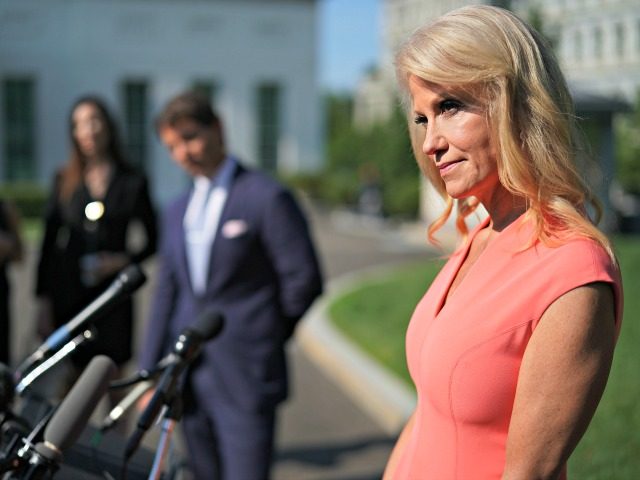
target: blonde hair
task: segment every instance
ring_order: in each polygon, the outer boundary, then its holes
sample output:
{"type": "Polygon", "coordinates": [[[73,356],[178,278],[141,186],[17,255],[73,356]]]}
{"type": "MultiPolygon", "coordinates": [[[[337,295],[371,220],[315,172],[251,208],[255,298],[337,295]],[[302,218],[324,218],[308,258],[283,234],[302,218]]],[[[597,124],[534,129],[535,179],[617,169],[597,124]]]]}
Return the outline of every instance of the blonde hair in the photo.
{"type": "MultiPolygon", "coordinates": [[[[597,223],[601,214],[600,204],[580,174],[577,164],[578,156],[585,153],[578,135],[572,100],[566,83],[551,49],[538,32],[507,10],[484,5],[475,5],[456,9],[416,31],[400,48],[395,59],[396,73],[405,101],[409,106],[408,81],[411,76],[455,89],[481,91],[486,101],[487,119],[497,153],[497,163],[500,183],[513,194],[525,198],[528,206],[527,216],[534,222],[536,232],[531,244],[539,240],[547,244],[559,244],[577,236],[590,238],[601,244],[613,258],[610,242],[589,217],[587,212],[590,207],[595,209],[597,223]]],[[[435,232],[447,221],[454,208],[454,201],[446,192],[443,181],[432,163],[421,150],[417,127],[409,121],[414,152],[421,170],[447,202],[445,212],[429,226],[429,238],[433,241],[435,232]]],[[[464,237],[467,232],[465,218],[480,205],[475,197],[457,201],[457,229],[464,237]]]]}

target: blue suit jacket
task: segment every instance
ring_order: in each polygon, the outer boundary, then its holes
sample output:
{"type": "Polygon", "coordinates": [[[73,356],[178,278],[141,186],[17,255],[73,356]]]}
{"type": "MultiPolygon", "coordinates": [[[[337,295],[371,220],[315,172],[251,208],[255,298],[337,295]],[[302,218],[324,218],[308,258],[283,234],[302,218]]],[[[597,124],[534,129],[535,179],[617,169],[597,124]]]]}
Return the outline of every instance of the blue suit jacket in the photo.
{"type": "Polygon", "coordinates": [[[219,223],[211,255],[206,293],[197,296],[192,289],[186,259],[183,220],[189,197],[188,191],[166,209],[163,220],[160,255],[155,291],[140,359],[140,368],[150,368],[172,348],[180,332],[195,321],[202,310],[213,307],[223,314],[226,322],[220,335],[206,344],[190,373],[192,388],[203,396],[230,402],[250,411],[258,411],[275,405],[287,397],[287,376],[284,347],[297,322],[322,290],[321,274],[305,218],[290,193],[275,181],[264,174],[238,166],[219,223]]]}

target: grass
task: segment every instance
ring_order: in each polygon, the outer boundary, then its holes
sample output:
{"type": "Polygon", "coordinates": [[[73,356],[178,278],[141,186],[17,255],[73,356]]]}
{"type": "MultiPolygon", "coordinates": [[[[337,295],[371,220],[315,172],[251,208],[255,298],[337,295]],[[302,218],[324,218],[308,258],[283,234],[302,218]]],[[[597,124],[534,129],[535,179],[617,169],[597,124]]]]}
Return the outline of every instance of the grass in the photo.
{"type": "Polygon", "coordinates": [[[23,219],[21,222],[21,232],[23,239],[23,241],[27,244],[35,245],[39,246],[43,232],[44,227],[43,223],[41,219],[23,219]]]}
{"type": "Polygon", "coordinates": [[[405,332],[414,307],[421,298],[443,264],[443,261],[429,261],[422,264],[416,264],[399,270],[388,277],[366,282],[354,290],[339,298],[330,306],[329,315],[338,327],[372,356],[413,387],[405,362],[405,332]]]}
{"type": "Polygon", "coordinates": [[[589,480],[602,479],[625,479],[640,478],[640,324],[638,320],[640,315],[640,239],[632,237],[619,237],[616,243],[623,276],[625,295],[625,304],[622,331],[617,345],[611,373],[604,395],[589,429],[575,451],[570,463],[571,474],[576,478],[589,480]]]}
{"type": "MultiPolygon", "coordinates": [[[[570,478],[585,480],[624,480],[640,477],[640,321],[640,239],[632,237],[618,237],[615,242],[622,270],[625,293],[625,307],[622,331],[616,350],[611,373],[605,393],[589,428],[569,461],[570,478]]],[[[336,326],[372,356],[409,384],[411,383],[405,363],[404,337],[407,325],[414,307],[424,293],[442,265],[442,261],[426,261],[422,263],[404,267],[387,277],[366,282],[356,289],[337,299],[330,307],[329,313],[336,326]]]]}

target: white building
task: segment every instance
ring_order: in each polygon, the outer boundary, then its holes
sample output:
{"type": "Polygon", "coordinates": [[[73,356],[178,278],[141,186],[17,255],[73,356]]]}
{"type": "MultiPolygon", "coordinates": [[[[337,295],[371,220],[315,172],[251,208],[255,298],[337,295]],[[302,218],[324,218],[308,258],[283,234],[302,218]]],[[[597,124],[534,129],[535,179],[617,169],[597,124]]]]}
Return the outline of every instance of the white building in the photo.
{"type": "Polygon", "coordinates": [[[634,102],[640,88],[640,1],[634,0],[519,0],[518,8],[530,8],[535,5],[541,14],[545,31],[557,41],[557,53],[564,72],[572,86],[578,90],[618,97],[630,103],[634,102]]]}
{"type": "Polygon", "coordinates": [[[501,4],[505,2],[490,2],[479,0],[441,0],[437,1],[429,0],[382,0],[383,17],[380,59],[378,68],[364,74],[355,93],[354,112],[355,116],[354,121],[358,127],[363,128],[382,120],[389,118],[397,102],[396,96],[395,75],[393,63],[394,54],[403,41],[415,30],[429,21],[449,11],[466,5],[486,3],[491,4],[501,4]]]}
{"type": "Polygon", "coordinates": [[[164,201],[187,183],[157,140],[152,127],[153,117],[168,99],[179,92],[196,86],[207,91],[225,123],[225,132],[230,150],[248,163],[281,172],[313,171],[320,168],[322,160],[322,116],[317,73],[317,0],[0,0],[0,181],[36,180],[47,186],[53,173],[67,158],[69,145],[68,116],[71,105],[81,94],[94,93],[105,99],[116,116],[131,160],[145,168],[151,178],[155,196],[164,201]]]}
{"type": "Polygon", "coordinates": [[[615,97],[630,103],[634,103],[640,87],[640,2],[636,0],[514,0],[510,1],[472,0],[383,0],[383,19],[380,63],[374,77],[370,72],[363,76],[360,87],[356,93],[356,108],[360,113],[356,123],[361,126],[388,117],[394,104],[380,98],[380,91],[395,97],[395,82],[393,64],[394,53],[400,45],[413,31],[427,22],[453,9],[472,4],[487,4],[511,8],[525,19],[536,9],[542,20],[544,32],[555,41],[558,59],[569,84],[576,91],[615,97]]]}

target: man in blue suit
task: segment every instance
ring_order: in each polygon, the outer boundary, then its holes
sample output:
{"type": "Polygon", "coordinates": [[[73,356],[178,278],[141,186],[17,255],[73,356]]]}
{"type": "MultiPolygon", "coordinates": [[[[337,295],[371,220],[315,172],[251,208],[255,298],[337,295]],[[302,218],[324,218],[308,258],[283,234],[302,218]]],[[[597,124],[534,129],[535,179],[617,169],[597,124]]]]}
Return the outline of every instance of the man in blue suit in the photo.
{"type": "Polygon", "coordinates": [[[224,316],[225,324],[221,334],[206,345],[187,375],[185,386],[185,412],[182,421],[191,468],[197,479],[260,480],[268,478],[272,460],[277,405],[287,397],[287,373],[284,347],[296,324],[322,290],[321,273],[305,218],[292,196],[285,188],[263,173],[246,168],[225,151],[222,124],[205,98],[193,93],[186,93],[172,99],[157,118],[156,129],[175,162],[193,178],[193,188],[170,204],[164,213],[156,288],[140,358],[140,368],[152,368],[171,347],[182,330],[194,321],[202,310],[215,308],[224,316]]]}

